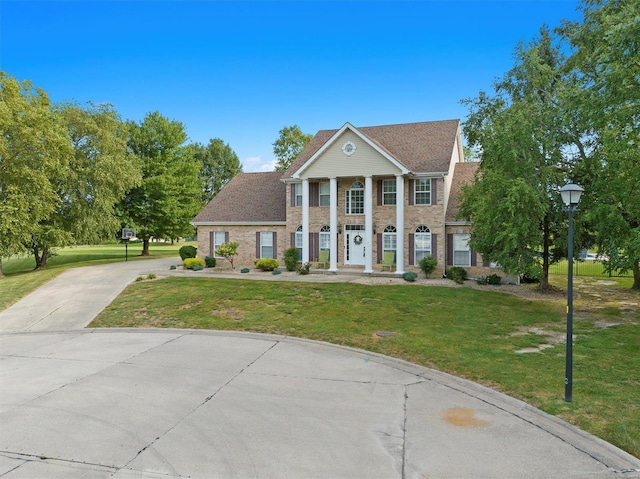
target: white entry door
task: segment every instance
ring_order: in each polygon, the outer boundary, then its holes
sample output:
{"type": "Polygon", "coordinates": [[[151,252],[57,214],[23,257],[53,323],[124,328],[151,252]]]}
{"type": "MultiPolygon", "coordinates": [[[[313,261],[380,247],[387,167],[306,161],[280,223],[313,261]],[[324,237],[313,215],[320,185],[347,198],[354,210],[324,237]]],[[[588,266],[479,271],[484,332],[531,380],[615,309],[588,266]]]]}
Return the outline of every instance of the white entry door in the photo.
{"type": "Polygon", "coordinates": [[[364,226],[360,225],[345,225],[345,233],[344,238],[345,244],[345,264],[352,265],[365,265],[365,233],[364,226]]]}

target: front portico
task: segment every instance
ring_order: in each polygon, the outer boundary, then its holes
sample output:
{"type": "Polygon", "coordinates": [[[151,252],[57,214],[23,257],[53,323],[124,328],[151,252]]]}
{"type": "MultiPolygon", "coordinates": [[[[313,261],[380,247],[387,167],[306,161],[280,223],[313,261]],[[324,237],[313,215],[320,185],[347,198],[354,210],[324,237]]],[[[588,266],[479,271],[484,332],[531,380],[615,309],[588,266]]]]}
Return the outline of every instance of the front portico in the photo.
{"type": "Polygon", "coordinates": [[[289,211],[300,203],[301,211],[301,259],[303,263],[313,262],[315,258],[311,246],[313,231],[312,226],[324,220],[329,226],[329,271],[337,273],[339,265],[363,265],[365,273],[373,273],[374,259],[380,246],[374,239],[375,222],[374,213],[374,178],[392,178],[395,182],[395,217],[393,222],[396,230],[395,241],[396,274],[403,274],[405,238],[404,223],[405,177],[410,171],[397,160],[350,124],[346,123],[342,128],[333,134],[320,149],[283,181],[290,184],[292,189],[292,204],[288,210],[288,220],[296,216],[296,211],[289,211]],[[310,212],[312,199],[315,206],[328,206],[328,210],[313,218],[310,212]],[[328,198],[319,198],[316,205],[314,191],[328,190],[328,198]],[[363,170],[370,173],[362,177],[363,170]],[[300,191],[300,201],[296,200],[300,191]]]}

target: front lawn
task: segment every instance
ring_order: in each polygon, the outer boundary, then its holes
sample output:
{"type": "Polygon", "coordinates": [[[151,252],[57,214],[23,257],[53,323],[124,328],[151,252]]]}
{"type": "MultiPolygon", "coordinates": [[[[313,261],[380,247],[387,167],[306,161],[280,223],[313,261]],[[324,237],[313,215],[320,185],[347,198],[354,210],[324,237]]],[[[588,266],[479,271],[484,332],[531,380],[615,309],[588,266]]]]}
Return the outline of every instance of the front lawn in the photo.
{"type": "MultiPolygon", "coordinates": [[[[549,300],[528,300],[494,291],[410,285],[375,286],[346,283],[329,284],[269,282],[236,279],[172,277],[132,284],[92,323],[90,327],[145,327],[194,328],[264,332],[308,338],[369,350],[437,369],[490,386],[560,417],[640,457],[640,313],[623,302],[596,301],[588,291],[576,300],[573,403],[564,403],[565,344],[560,340],[565,328],[565,308],[562,297],[549,300]],[[388,337],[377,336],[378,331],[394,332],[388,337]],[[520,351],[538,347],[538,352],[524,353],[520,351]],[[587,307],[592,298],[598,307],[587,307]]],[[[621,294],[637,301],[637,294],[625,290],[621,294]]]]}

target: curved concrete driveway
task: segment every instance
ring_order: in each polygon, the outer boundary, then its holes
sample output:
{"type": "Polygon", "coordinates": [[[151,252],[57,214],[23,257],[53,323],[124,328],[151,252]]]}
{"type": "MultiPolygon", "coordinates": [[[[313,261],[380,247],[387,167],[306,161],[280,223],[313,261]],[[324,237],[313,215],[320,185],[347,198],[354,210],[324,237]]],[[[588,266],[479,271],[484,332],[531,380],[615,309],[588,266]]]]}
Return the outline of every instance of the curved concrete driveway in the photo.
{"type": "MultiPolygon", "coordinates": [[[[170,330],[83,330],[0,333],[0,478],[165,478],[169,477],[300,478],[605,478],[627,479],[640,477],[640,461],[601,440],[511,398],[475,384],[408,363],[362,351],[286,337],[240,333],[170,330]]],[[[150,264],[141,265],[131,277],[148,273],[150,264]]],[[[79,296],[87,284],[80,281],[79,296]]],[[[29,327],[45,322],[42,318],[29,327]]]]}

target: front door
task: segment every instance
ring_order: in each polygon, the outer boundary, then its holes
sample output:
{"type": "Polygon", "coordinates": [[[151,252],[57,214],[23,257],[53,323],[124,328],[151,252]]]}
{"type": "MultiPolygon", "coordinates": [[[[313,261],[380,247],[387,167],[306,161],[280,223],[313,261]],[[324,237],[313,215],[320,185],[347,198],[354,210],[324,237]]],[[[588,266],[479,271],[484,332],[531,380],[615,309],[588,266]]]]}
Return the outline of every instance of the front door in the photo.
{"type": "Polygon", "coordinates": [[[365,243],[364,241],[365,235],[364,225],[345,225],[345,265],[365,265],[365,243]]]}

